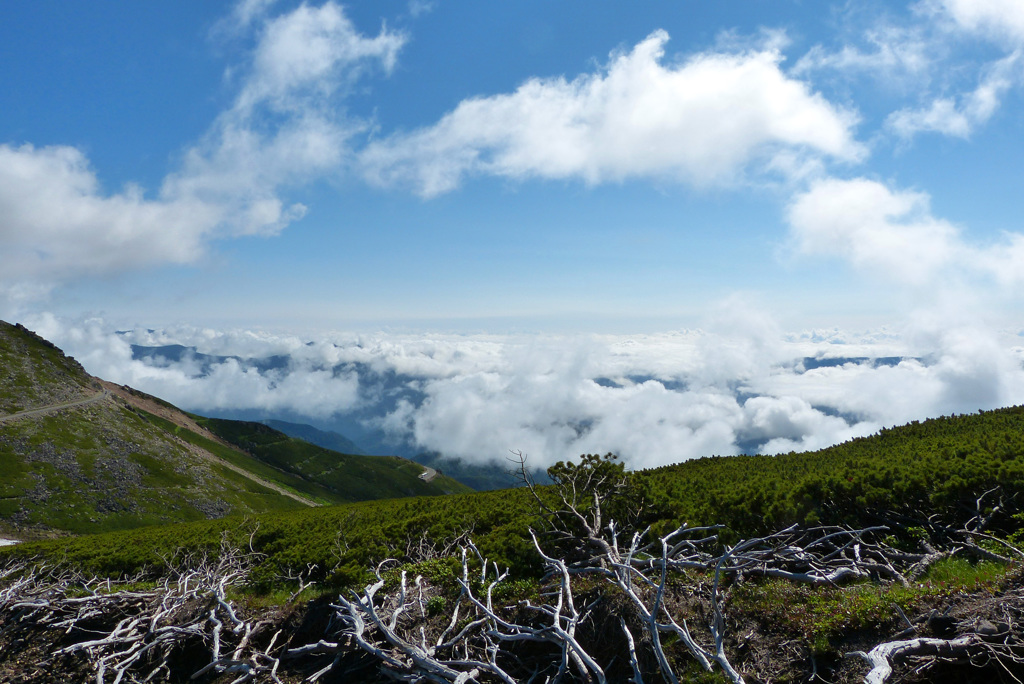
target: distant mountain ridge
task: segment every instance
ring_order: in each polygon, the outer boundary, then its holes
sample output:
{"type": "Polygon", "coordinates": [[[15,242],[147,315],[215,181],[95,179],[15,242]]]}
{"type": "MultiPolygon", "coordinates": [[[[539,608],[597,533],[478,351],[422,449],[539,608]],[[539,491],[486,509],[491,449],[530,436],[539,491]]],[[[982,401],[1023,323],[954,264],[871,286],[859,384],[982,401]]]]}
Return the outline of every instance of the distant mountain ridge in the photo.
{"type": "Polygon", "coordinates": [[[287,368],[289,357],[285,355],[274,355],[266,357],[248,358],[237,356],[212,355],[200,353],[196,348],[177,344],[158,346],[142,346],[133,344],[131,347],[133,359],[146,360],[155,365],[161,365],[161,361],[176,363],[186,359],[190,359],[198,363],[202,374],[208,373],[212,366],[229,360],[233,360],[254,368],[261,372],[278,369],[287,368]]]}
{"type": "Polygon", "coordinates": [[[346,454],[367,455],[357,444],[340,433],[332,431],[324,431],[307,424],[302,424],[273,419],[265,419],[260,422],[292,437],[298,438],[319,446],[346,454]]]}

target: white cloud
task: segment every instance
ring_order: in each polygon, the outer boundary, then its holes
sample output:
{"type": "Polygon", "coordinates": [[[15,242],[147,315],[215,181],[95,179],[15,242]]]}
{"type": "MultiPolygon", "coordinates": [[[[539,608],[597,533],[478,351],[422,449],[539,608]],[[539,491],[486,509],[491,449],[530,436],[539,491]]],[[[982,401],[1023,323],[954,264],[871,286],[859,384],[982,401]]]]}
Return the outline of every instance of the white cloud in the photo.
{"type": "Polygon", "coordinates": [[[989,66],[976,89],[957,100],[949,97],[935,99],[926,107],[919,109],[903,109],[893,113],[886,119],[886,126],[902,138],[910,138],[921,132],[934,132],[967,139],[976,127],[987,122],[999,107],[1004,96],[1020,79],[1020,54],[1019,50],[989,66]]]}
{"type": "Polygon", "coordinates": [[[663,62],[667,33],[658,30],[627,53],[615,54],[605,69],[569,81],[564,78],[531,79],[512,93],[465,100],[433,126],[371,143],[360,155],[368,177],[379,183],[408,183],[426,197],[453,190],[467,174],[491,174],[515,178],[581,179],[590,184],[634,177],[669,177],[700,186],[733,181],[751,164],[771,165],[776,157],[796,154],[812,158],[859,159],[865,151],[851,136],[856,115],[833,105],[780,70],[781,55],[774,49],[736,53],[701,53],[677,65],[663,62]]]}
{"type": "Polygon", "coordinates": [[[1021,83],[1020,49],[1024,36],[1024,3],[1020,0],[925,0],[911,6],[912,18],[900,25],[887,18],[862,34],[860,45],[855,40],[833,51],[817,44],[798,60],[791,73],[798,76],[829,70],[847,77],[868,74],[889,88],[918,94],[921,105],[897,109],[886,118],[884,127],[901,138],[909,139],[922,132],[932,132],[966,139],[981,125],[985,124],[999,108],[1008,91],[1021,83]],[[1009,50],[1003,58],[978,65],[975,41],[964,41],[965,37],[994,41],[1009,50]],[[974,85],[965,85],[972,78],[974,85]]]}
{"type": "Polygon", "coordinates": [[[382,427],[421,450],[433,450],[477,462],[502,461],[510,449],[524,450],[537,466],[593,452],[618,452],[633,467],[648,467],[706,455],[736,453],[745,448],[767,453],[818,448],[871,433],[882,427],[940,415],[1024,402],[1024,356],[1018,339],[1001,338],[981,323],[941,316],[915,318],[899,338],[891,332],[860,334],[838,331],[784,336],[765,316],[748,317],[740,304],[724,303],[744,324],[717,323],[715,331],[691,331],[654,335],[593,337],[327,334],[310,341],[258,332],[183,329],[115,335],[99,320],[68,322],[44,315],[25,322],[79,358],[93,374],[134,386],[197,412],[248,409],[330,422],[331,416],[360,411],[367,424],[382,427]],[[132,359],[130,343],[195,345],[200,353],[248,358],[288,355],[285,367],[263,371],[243,361],[227,359],[204,368],[195,358],[157,364],[132,359]],[[835,359],[805,372],[803,358],[835,359]],[[901,357],[900,363],[871,363],[870,358],[901,357]]]}
{"type": "Polygon", "coordinates": [[[310,99],[329,95],[352,80],[364,65],[379,62],[386,71],[392,70],[406,38],[401,34],[382,29],[376,37],[363,37],[346,16],[342,7],[333,2],[327,2],[319,8],[303,4],[292,12],[266,22],[253,57],[252,71],[236,103],[236,110],[248,110],[259,104],[265,104],[277,111],[305,111],[310,105],[310,99]]]}
{"type": "Polygon", "coordinates": [[[1006,291],[1012,291],[1024,285],[1024,234],[1006,232],[1002,243],[977,253],[976,258],[981,268],[991,275],[998,284],[1006,291]]]}
{"type": "Polygon", "coordinates": [[[236,409],[258,409],[270,412],[290,411],[315,418],[322,418],[356,407],[361,400],[359,378],[352,372],[333,372],[330,356],[323,355],[324,345],[319,346],[320,354],[295,338],[283,338],[245,331],[225,334],[208,330],[180,329],[175,340],[184,340],[190,345],[199,344],[201,353],[227,352],[222,356],[234,355],[245,358],[250,354],[259,358],[279,354],[291,354],[288,367],[261,371],[235,358],[226,358],[214,364],[203,375],[201,365],[194,357],[186,356],[179,361],[145,362],[133,359],[131,343],[171,343],[166,334],[141,332],[128,337],[114,334],[98,319],[89,319],[72,324],[47,314],[28,317],[26,324],[44,337],[54,341],[83,364],[91,373],[108,380],[138,388],[182,407],[208,412],[236,409]]]}
{"type": "Polygon", "coordinates": [[[762,453],[771,454],[819,449],[872,433],[882,426],[870,421],[862,421],[851,424],[842,418],[824,413],[819,409],[814,408],[806,399],[796,396],[757,396],[746,401],[744,407],[750,436],[767,440],[761,448],[762,453]]]}
{"type": "Polygon", "coordinates": [[[106,194],[84,155],[77,149],[64,146],[43,147],[0,145],[0,230],[0,282],[40,283],[144,267],[157,263],[182,263],[195,260],[202,252],[204,239],[223,219],[223,208],[192,198],[183,197],[175,201],[146,199],[138,188],[129,187],[118,193],[106,194]]]}
{"type": "MultiPolygon", "coordinates": [[[[748,390],[754,393],[772,392],[777,397],[798,397],[815,407],[827,407],[843,414],[861,417],[860,427],[826,422],[822,416],[811,416],[820,424],[805,429],[798,440],[781,435],[790,444],[801,443],[813,448],[849,438],[854,431],[864,434],[880,427],[903,424],[912,420],[1019,404],[1024,400],[1024,368],[1019,348],[1013,348],[983,324],[954,324],[943,317],[928,322],[918,321],[908,326],[908,346],[913,349],[914,358],[906,358],[895,365],[850,364],[818,368],[802,374],[776,374],[751,382],[748,390]]],[[[770,442],[765,450],[781,448],[780,442],[770,442]]],[[[800,415],[797,410],[785,415],[800,415]]]]}
{"type": "Polygon", "coordinates": [[[304,4],[288,14],[263,19],[267,3],[241,3],[236,9],[248,23],[261,19],[258,41],[234,105],[220,115],[202,142],[186,152],[182,169],[166,178],[160,194],[171,199],[195,198],[223,207],[234,234],[273,234],[304,215],[306,207],[298,203],[287,207],[279,196],[281,188],[333,172],[345,161],[348,139],[364,125],[338,114],[338,99],[359,75],[376,63],[390,72],[406,37],[384,29],[375,37],[361,36],[338,4],[328,1],[318,8],[304,4]]]}
{"type": "Polygon", "coordinates": [[[430,13],[436,8],[436,3],[432,0],[409,0],[408,5],[408,13],[414,18],[430,13]]]}
{"type": "Polygon", "coordinates": [[[936,45],[917,29],[885,24],[864,32],[866,49],[849,43],[832,52],[821,45],[816,45],[797,61],[792,71],[795,76],[822,70],[830,70],[846,74],[865,73],[882,76],[884,80],[904,83],[911,78],[919,78],[930,70],[936,58],[936,45]]]}
{"type": "Polygon", "coordinates": [[[1024,41],[1024,3],[1020,0],[935,0],[927,4],[946,13],[962,29],[984,35],[1016,42],[1024,41]]]}
{"type": "Polygon", "coordinates": [[[788,218],[798,249],[806,254],[840,256],[856,266],[880,271],[897,281],[918,285],[931,284],[940,272],[957,259],[960,246],[958,230],[952,224],[930,216],[928,195],[915,192],[894,192],[880,182],[866,179],[841,180],[830,178],[815,182],[807,191],[796,196],[788,209],[788,218]]]}
{"type": "MultiPolygon", "coordinates": [[[[788,211],[791,236],[797,249],[804,254],[840,257],[856,267],[878,274],[888,281],[944,294],[980,281],[997,285],[1006,296],[1016,296],[1024,279],[1024,234],[1006,232],[1001,242],[994,244],[973,244],[956,225],[930,214],[929,195],[919,192],[893,190],[881,182],[862,178],[847,180],[828,178],[813,183],[809,189],[793,198],[788,211]]],[[[988,291],[989,298],[995,296],[998,291],[988,291]]]]}
{"type": "Polygon", "coordinates": [[[942,98],[933,101],[930,106],[924,109],[905,109],[895,112],[888,117],[886,125],[900,136],[906,138],[912,137],[919,132],[936,132],[956,137],[967,138],[973,129],[973,123],[967,113],[958,109],[955,100],[948,98],[942,98]]]}
{"type": "Polygon", "coordinates": [[[270,8],[277,0],[239,0],[233,9],[230,18],[233,28],[238,31],[248,30],[254,22],[263,17],[270,8]]]}
{"type": "Polygon", "coordinates": [[[317,9],[304,4],[288,14],[266,19],[269,2],[242,2],[235,8],[238,27],[259,23],[258,41],[234,105],[218,117],[202,140],[185,152],[180,169],[168,174],[155,198],[130,185],[118,192],[105,192],[83,151],[67,146],[0,145],[0,292],[9,300],[47,292],[56,284],[86,276],[109,275],[165,263],[191,263],[202,256],[211,239],[228,236],[273,235],[306,213],[304,205],[286,203],[281,194],[288,187],[334,171],[346,160],[348,138],[363,125],[339,115],[336,101],[356,77],[374,63],[389,71],[405,38],[383,29],[375,38],[359,35],[339,5],[329,1],[317,9]]]}

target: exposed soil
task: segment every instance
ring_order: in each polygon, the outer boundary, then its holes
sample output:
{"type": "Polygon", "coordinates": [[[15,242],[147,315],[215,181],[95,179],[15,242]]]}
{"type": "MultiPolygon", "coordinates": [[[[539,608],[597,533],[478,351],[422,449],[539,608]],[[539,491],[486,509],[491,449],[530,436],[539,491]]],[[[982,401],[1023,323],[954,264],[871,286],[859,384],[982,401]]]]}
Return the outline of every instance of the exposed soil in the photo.
{"type": "MultiPolygon", "coordinates": [[[[185,413],[127,386],[119,385],[101,380],[100,382],[106,390],[130,406],[150,413],[231,449],[238,449],[197,423],[185,413]]],[[[288,497],[307,506],[316,507],[318,503],[258,476],[217,456],[187,441],[175,438],[180,445],[197,456],[226,468],[266,488],[288,497]]]]}
{"type": "Polygon", "coordinates": [[[104,389],[130,406],[140,409],[225,446],[232,447],[228,443],[197,423],[185,413],[132,388],[126,385],[118,385],[114,383],[97,379],[104,389]]]}

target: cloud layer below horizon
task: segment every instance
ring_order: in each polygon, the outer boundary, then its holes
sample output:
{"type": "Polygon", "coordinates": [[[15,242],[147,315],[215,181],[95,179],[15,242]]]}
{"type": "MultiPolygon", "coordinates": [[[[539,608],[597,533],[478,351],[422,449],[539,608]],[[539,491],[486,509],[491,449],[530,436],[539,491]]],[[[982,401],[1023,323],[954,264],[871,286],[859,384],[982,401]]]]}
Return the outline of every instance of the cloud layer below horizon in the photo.
{"type": "Polygon", "coordinates": [[[41,315],[32,325],[74,355],[94,374],[160,396],[185,409],[214,414],[247,409],[263,416],[305,416],[314,424],[327,425],[336,416],[359,413],[368,428],[384,429],[395,444],[481,463],[502,459],[511,450],[523,450],[538,466],[592,452],[617,452],[633,467],[649,467],[707,455],[816,449],[909,421],[1024,402],[1024,355],[1019,336],[987,334],[976,329],[930,329],[923,321],[918,330],[851,335],[834,330],[782,336],[766,321],[742,329],[728,328],[638,336],[600,336],[328,335],[310,340],[245,331],[221,332],[193,329],[113,333],[99,320],[72,322],[41,315]],[[131,344],[153,347],[179,343],[217,360],[133,358],[131,344]],[[259,368],[249,360],[287,357],[275,368],[259,368]]]}

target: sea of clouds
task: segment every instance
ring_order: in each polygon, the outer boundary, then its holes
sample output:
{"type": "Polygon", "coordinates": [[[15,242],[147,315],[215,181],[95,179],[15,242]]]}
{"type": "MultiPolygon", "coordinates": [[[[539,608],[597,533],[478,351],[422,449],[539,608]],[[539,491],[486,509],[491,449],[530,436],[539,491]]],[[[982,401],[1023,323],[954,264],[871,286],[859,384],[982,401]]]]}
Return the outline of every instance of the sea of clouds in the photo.
{"type": "Polygon", "coordinates": [[[817,449],[913,420],[1024,403],[1024,339],[1015,331],[1003,332],[919,321],[903,330],[851,333],[835,329],[788,334],[754,313],[746,318],[718,321],[703,329],[639,335],[500,335],[327,333],[303,337],[252,331],[187,328],[117,331],[99,319],[71,321],[44,314],[24,322],[80,360],[92,374],[157,395],[183,408],[205,414],[297,419],[329,429],[340,417],[385,436],[399,453],[431,451],[477,463],[502,462],[510,450],[523,451],[538,467],[585,453],[615,452],[637,469],[704,456],[817,449]],[[184,345],[184,353],[159,353],[167,345],[184,345]]]}

